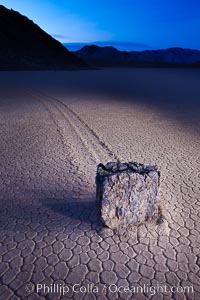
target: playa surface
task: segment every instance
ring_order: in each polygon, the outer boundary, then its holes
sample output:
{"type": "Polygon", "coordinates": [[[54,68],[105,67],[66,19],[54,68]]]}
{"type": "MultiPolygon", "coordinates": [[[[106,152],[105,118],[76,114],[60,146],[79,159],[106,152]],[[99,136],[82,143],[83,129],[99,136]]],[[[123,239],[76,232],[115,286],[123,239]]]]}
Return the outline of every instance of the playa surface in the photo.
{"type": "Polygon", "coordinates": [[[200,70],[186,69],[108,69],[106,70],[59,72],[0,72],[0,175],[0,283],[0,299],[6,299],[75,299],[183,299],[200,299],[200,156],[200,70]],[[95,202],[95,177],[97,164],[115,160],[135,161],[147,164],[156,164],[161,167],[161,182],[160,201],[164,222],[158,225],[145,224],[126,232],[117,232],[102,227],[98,220],[95,202]],[[69,287],[64,297],[58,290],[53,292],[43,289],[45,283],[49,288],[52,284],[69,287]],[[168,285],[167,291],[154,293],[151,287],[168,285]],[[139,286],[147,290],[137,293],[124,289],[139,286]],[[99,291],[79,291],[80,287],[91,287],[92,283],[99,291]],[[124,287],[117,293],[114,288],[124,287]],[[43,284],[37,292],[37,284],[43,284]],[[76,292],[72,289],[76,283],[76,292]]]}

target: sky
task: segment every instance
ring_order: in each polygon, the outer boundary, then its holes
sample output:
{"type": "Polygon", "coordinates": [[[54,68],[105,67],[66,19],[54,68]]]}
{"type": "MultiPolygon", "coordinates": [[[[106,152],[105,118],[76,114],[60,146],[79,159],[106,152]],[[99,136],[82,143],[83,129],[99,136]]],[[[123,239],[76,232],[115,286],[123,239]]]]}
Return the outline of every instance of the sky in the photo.
{"type": "Polygon", "coordinates": [[[87,0],[1,0],[0,4],[18,11],[32,20],[48,33],[61,42],[67,44],[70,50],[74,50],[79,48],[84,44],[112,45],[121,50],[133,50],[156,49],[174,47],[178,47],[200,49],[200,0],[133,0],[101,0],[101,1],[87,0]]]}

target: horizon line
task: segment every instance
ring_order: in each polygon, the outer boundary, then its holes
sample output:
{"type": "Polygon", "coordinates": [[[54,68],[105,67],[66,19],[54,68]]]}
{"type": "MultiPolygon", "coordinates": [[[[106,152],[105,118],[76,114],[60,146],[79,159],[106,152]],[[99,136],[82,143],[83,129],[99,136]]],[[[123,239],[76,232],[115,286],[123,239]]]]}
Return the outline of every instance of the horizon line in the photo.
{"type": "Polygon", "coordinates": [[[85,46],[89,46],[106,47],[112,47],[118,50],[119,51],[123,51],[130,52],[135,51],[139,52],[148,51],[155,51],[172,49],[174,48],[188,50],[200,51],[200,49],[196,48],[187,47],[179,46],[175,45],[166,47],[153,47],[149,46],[145,47],[143,46],[142,48],[142,43],[127,42],[109,41],[95,41],[91,42],[64,42],[62,43],[65,47],[70,46],[73,48],[78,48],[70,51],[75,51],[79,50],[85,46]],[[127,49],[119,49],[120,47],[115,46],[117,45],[121,46],[125,45],[129,45],[129,47],[134,44],[135,48],[140,48],[140,44],[142,49],[131,49],[133,50],[127,49]]]}

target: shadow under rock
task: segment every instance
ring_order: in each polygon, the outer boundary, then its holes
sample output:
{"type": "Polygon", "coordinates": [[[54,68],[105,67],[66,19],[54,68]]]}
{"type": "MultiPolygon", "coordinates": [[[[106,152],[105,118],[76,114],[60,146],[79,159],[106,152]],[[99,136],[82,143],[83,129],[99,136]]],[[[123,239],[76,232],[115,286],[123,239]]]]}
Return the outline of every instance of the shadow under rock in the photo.
{"type": "Polygon", "coordinates": [[[8,201],[4,205],[4,209],[0,210],[0,233],[5,234],[6,232],[10,234],[18,232],[24,233],[33,231],[40,235],[47,231],[58,234],[70,230],[70,228],[77,228],[84,230],[101,230],[102,226],[100,219],[99,211],[97,205],[97,203],[93,197],[87,197],[79,199],[69,196],[59,199],[50,197],[41,199],[38,201],[36,200],[31,203],[13,203],[13,201],[8,201]]]}
{"type": "Polygon", "coordinates": [[[61,199],[62,200],[56,199],[46,199],[42,201],[42,205],[48,208],[54,212],[59,213],[63,216],[64,216],[68,217],[72,219],[79,220],[85,223],[96,224],[101,225],[99,210],[97,203],[95,199],[89,198],[78,200],[77,198],[75,199],[70,199],[70,201],[65,200],[61,199]]]}

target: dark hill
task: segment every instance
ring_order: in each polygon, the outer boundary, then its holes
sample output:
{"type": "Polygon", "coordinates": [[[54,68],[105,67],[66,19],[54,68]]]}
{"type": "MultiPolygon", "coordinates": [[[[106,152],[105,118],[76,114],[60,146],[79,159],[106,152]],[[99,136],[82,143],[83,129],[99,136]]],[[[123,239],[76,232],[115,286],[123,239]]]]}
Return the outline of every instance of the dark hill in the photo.
{"type": "Polygon", "coordinates": [[[94,45],[90,46],[85,46],[79,50],[74,52],[76,56],[83,59],[88,63],[95,66],[148,66],[152,67],[157,66],[200,66],[200,50],[185,49],[176,47],[167,49],[157,50],[135,51],[120,51],[113,47],[101,47],[94,45]]]}
{"type": "Polygon", "coordinates": [[[0,6],[0,70],[31,70],[72,69],[83,68],[87,65],[79,58],[78,58],[66,49],[61,43],[54,39],[37,25],[27,18],[14,10],[10,10],[1,5],[0,6]]]}

